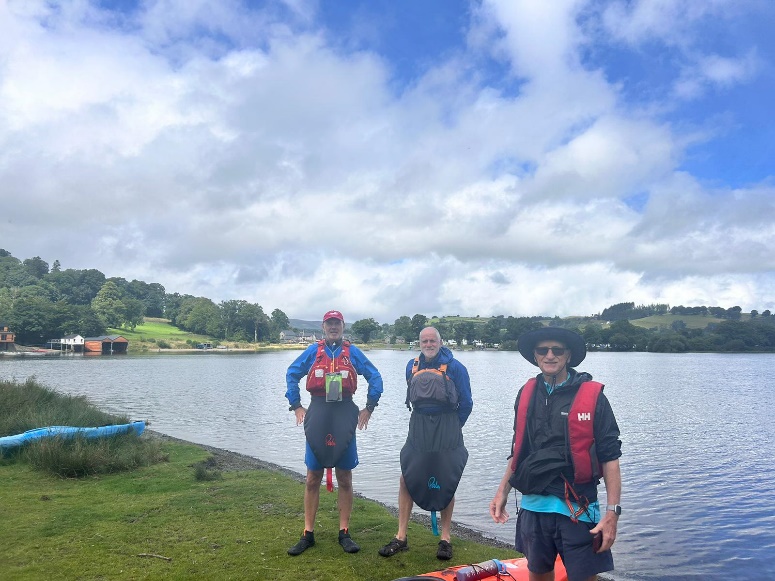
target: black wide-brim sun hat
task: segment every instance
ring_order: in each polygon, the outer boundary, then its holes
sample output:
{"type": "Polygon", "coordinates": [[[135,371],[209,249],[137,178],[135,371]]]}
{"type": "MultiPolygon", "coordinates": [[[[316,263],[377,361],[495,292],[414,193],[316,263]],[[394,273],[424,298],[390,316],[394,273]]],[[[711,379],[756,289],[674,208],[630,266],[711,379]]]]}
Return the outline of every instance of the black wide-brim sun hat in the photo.
{"type": "Polygon", "coordinates": [[[564,328],[554,327],[545,327],[538,329],[526,332],[518,338],[518,348],[523,357],[529,362],[536,366],[538,365],[533,352],[535,347],[539,342],[549,340],[555,340],[562,343],[571,350],[571,358],[569,362],[569,367],[575,367],[583,361],[586,356],[586,347],[585,340],[579,334],[564,328]]]}

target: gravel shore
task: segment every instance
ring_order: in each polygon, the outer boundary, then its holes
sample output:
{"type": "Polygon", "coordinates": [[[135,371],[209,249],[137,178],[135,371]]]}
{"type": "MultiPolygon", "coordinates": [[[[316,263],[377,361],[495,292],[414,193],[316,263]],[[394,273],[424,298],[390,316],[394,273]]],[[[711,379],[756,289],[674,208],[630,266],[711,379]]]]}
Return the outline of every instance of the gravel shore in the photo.
{"type": "MultiPolygon", "coordinates": [[[[250,470],[269,470],[281,473],[300,482],[305,482],[305,476],[299,473],[272,463],[242,454],[210,446],[189,442],[150,430],[146,429],[145,433],[154,438],[197,446],[211,453],[214,461],[214,468],[223,472],[250,470]]],[[[459,538],[498,548],[513,549],[513,545],[485,536],[479,532],[471,529],[453,521],[452,526],[452,534],[459,538]]],[[[431,521],[429,515],[417,514],[412,514],[412,521],[419,523],[431,529],[431,521]]],[[[387,509],[397,519],[397,508],[385,504],[376,500],[370,499],[356,493],[356,496],[381,505],[387,509]]]]}

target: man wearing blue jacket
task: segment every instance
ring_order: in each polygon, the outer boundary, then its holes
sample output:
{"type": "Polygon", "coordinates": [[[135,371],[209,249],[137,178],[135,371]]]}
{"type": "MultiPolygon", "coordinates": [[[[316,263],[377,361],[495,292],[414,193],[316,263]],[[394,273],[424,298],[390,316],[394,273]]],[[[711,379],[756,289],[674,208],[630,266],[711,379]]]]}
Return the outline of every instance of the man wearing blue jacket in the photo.
{"type": "Polygon", "coordinates": [[[328,489],[333,490],[330,468],[335,468],[338,487],[339,527],[339,543],[346,553],[356,553],[361,549],[349,535],[349,522],[353,504],[352,471],[358,464],[355,429],[365,429],[383,391],[382,377],[377,369],[357,347],[344,339],[344,319],[341,312],[333,310],[324,314],[322,327],[325,339],[308,347],[289,367],[286,375],[287,397],[297,425],[304,424],[306,439],[305,463],[307,467],[304,501],[305,529],[299,541],[286,552],[295,557],[315,544],[314,527],[324,469],[329,469],[328,489]],[[363,410],[359,410],[353,399],[359,373],[368,381],[367,401],[363,410]],[[299,381],[306,375],[306,390],[310,393],[310,404],[306,410],[301,403],[299,381]]]}
{"type": "Polygon", "coordinates": [[[378,550],[380,555],[389,557],[408,548],[407,531],[412,509],[415,503],[424,510],[441,511],[441,539],[438,545],[437,558],[441,560],[452,559],[451,528],[455,492],[469,455],[463,443],[462,429],[472,410],[473,404],[468,371],[443,344],[438,330],[427,326],[419,335],[421,354],[408,362],[406,369],[407,391],[407,405],[412,411],[407,439],[400,455],[402,473],[399,486],[399,526],[395,538],[378,550]]]}

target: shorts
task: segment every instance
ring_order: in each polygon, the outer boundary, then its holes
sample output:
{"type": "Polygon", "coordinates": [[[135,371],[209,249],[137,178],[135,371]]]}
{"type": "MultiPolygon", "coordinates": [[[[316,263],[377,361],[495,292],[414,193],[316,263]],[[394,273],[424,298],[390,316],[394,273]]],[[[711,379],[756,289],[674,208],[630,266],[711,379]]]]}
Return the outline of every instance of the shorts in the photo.
{"type": "Polygon", "coordinates": [[[582,521],[575,523],[567,516],[555,513],[541,513],[520,509],[518,514],[515,544],[515,548],[527,557],[529,571],[541,575],[553,570],[557,555],[560,555],[567,571],[569,581],[579,581],[606,571],[613,570],[614,566],[611,550],[595,554],[592,549],[593,536],[589,532],[593,525],[582,521]]]}
{"type": "MultiPolygon", "coordinates": [[[[335,467],[339,469],[348,470],[354,469],[359,463],[355,434],[352,438],[346,450],[343,452],[341,457],[335,467]]],[[[307,441],[305,453],[305,463],[308,469],[314,471],[323,470],[324,466],[319,463],[307,441]]]]}

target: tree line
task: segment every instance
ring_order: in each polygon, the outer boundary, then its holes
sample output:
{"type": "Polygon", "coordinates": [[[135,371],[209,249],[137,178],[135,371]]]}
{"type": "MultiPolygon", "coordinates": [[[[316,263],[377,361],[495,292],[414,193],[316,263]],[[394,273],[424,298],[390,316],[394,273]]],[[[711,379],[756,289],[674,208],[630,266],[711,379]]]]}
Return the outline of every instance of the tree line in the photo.
{"type": "MultiPolygon", "coordinates": [[[[33,345],[71,334],[94,336],[104,334],[108,328],[134,329],[146,317],[163,317],[182,330],[219,339],[251,342],[278,342],[282,331],[290,327],[289,317],[277,307],[268,315],[259,304],[238,300],[215,302],[208,298],[167,292],[161,284],[106,276],[98,270],[62,269],[58,260],[51,265],[39,257],[21,260],[0,248],[0,321],[7,323],[16,334],[18,343],[33,345]]],[[[549,319],[550,324],[570,328],[583,335],[590,350],[676,352],[697,351],[775,351],[775,319],[769,310],[751,312],[747,320],[742,320],[742,308],[670,306],[666,304],[638,305],[630,302],[612,305],[596,315],[577,320],[536,316],[520,317],[501,315],[483,318],[477,317],[400,316],[391,324],[381,324],[372,318],[360,319],[349,326],[348,333],[356,340],[365,343],[376,341],[390,343],[415,341],[424,327],[431,324],[438,328],[443,338],[463,344],[514,350],[521,333],[540,327],[549,319]],[[709,323],[704,329],[691,329],[679,318],[668,327],[643,328],[628,321],[664,314],[709,316],[723,321],[709,323]]]]}
{"type": "Polygon", "coordinates": [[[14,332],[18,344],[43,345],[50,339],[75,334],[94,336],[105,334],[108,328],[125,328],[132,331],[147,317],[163,317],[182,330],[219,339],[261,342],[278,341],[281,331],[288,328],[289,320],[283,311],[276,309],[267,316],[261,305],[241,300],[222,301],[219,305],[207,298],[167,292],[161,284],[106,276],[97,269],[62,269],[58,259],[51,266],[40,257],[20,260],[0,248],[0,321],[7,323],[14,332]]]}

